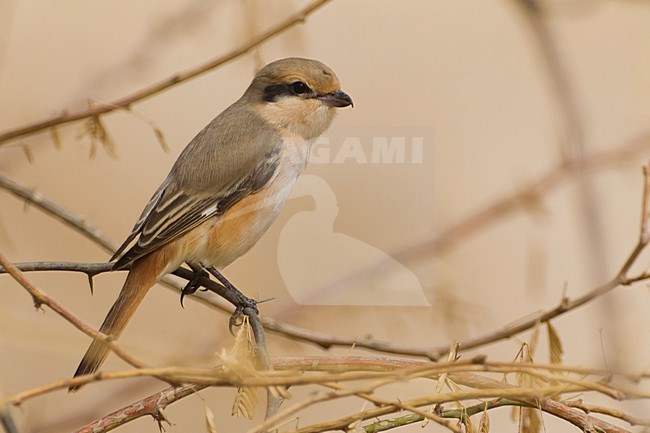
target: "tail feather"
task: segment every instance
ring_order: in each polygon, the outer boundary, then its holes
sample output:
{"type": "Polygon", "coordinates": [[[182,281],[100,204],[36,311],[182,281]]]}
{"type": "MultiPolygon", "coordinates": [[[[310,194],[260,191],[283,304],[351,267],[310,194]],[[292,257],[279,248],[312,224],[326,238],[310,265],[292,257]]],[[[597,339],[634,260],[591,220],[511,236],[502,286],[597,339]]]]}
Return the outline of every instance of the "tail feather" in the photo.
{"type": "MultiPolygon", "coordinates": [[[[114,338],[118,338],[142,301],[150,288],[158,278],[160,272],[156,268],[155,258],[150,255],[136,262],[133,266],[117,299],[113,305],[100,328],[101,332],[114,338]]],[[[73,377],[75,377],[96,372],[108,356],[110,349],[106,343],[98,340],[94,340],[81,361],[73,377]]],[[[84,385],[71,385],[68,390],[74,393],[84,385]]]]}

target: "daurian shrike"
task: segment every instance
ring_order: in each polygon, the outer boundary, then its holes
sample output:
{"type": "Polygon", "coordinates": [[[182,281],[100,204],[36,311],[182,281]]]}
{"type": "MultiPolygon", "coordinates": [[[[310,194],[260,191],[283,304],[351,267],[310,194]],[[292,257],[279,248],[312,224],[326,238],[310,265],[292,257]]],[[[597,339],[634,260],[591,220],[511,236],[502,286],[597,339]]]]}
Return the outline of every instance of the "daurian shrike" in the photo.
{"type": "MultiPolygon", "coordinates": [[[[209,123],[184,149],[167,177],[148,203],[127,239],[113,257],[115,270],[131,266],[123,288],[100,328],[101,332],[114,338],[120,335],[150,288],[162,277],[187,262],[196,270],[211,267],[221,270],[249,250],[269,228],[290,194],[298,177],[307,163],[311,144],[329,127],[337,108],[353,105],[351,98],[341,90],[338,78],[331,69],[319,61],[300,58],[286,58],[269,64],[260,70],[242,97],[209,123]]],[[[98,370],[110,351],[106,344],[96,340],[90,345],[74,376],[92,373],[98,370]]],[[[71,386],[71,392],[80,386],[71,386]]]]}

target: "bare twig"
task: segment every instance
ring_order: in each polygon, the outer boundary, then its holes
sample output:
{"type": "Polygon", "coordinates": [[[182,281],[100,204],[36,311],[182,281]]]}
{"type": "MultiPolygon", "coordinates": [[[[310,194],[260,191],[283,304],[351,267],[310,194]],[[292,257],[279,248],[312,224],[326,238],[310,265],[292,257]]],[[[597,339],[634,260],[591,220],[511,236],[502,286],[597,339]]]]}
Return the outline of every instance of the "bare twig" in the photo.
{"type": "MultiPolygon", "coordinates": [[[[263,323],[266,328],[294,339],[313,343],[325,348],[336,346],[354,346],[382,352],[418,356],[424,356],[434,360],[446,353],[448,348],[444,346],[425,348],[400,345],[363,338],[346,337],[336,336],[309,330],[291,325],[269,318],[263,318],[263,323]]],[[[630,284],[647,278],[648,276],[642,275],[628,280],[620,273],[615,279],[572,301],[564,300],[555,308],[538,314],[528,320],[493,333],[463,342],[461,346],[463,350],[468,350],[506,338],[531,328],[540,321],[546,322],[566,312],[579,307],[616,287],[621,284],[630,284]]],[[[84,272],[91,276],[110,270],[110,265],[105,264],[39,263],[21,264],[23,270],[70,270],[84,272]]],[[[642,250],[637,248],[630,256],[622,270],[626,273],[642,250]]],[[[222,310],[229,311],[222,304],[206,298],[205,293],[195,293],[205,302],[222,310]]],[[[181,286],[167,279],[167,284],[172,284],[176,290],[180,290],[181,286]]],[[[93,229],[91,239],[102,239],[93,229]]],[[[74,215],[63,209],[68,214],[72,215],[66,222],[74,221],[74,215]]],[[[37,205],[43,202],[44,198],[40,197],[37,205]]],[[[179,276],[184,276],[183,272],[191,272],[187,270],[181,271],[179,276]]]]}
{"type": "MultiPolygon", "coordinates": [[[[643,211],[641,233],[639,241],[617,275],[610,281],[573,300],[564,299],[555,307],[549,310],[543,311],[515,324],[494,332],[461,342],[461,350],[469,350],[505,339],[532,328],[538,324],[548,322],[567,312],[574,310],[592,301],[619,286],[623,286],[650,279],[650,274],[643,273],[637,276],[627,277],[628,272],[648,243],[648,213],[643,211]]],[[[267,329],[281,333],[288,337],[313,343],[325,348],[336,346],[356,346],[387,353],[417,356],[423,356],[435,360],[448,352],[448,346],[418,347],[411,347],[368,339],[357,339],[350,337],[335,336],[313,331],[287,324],[265,317],[262,322],[267,329]]],[[[58,263],[32,263],[18,264],[24,270],[67,270],[97,274],[109,269],[106,264],[88,264],[58,263]]],[[[209,287],[214,286],[214,290],[225,290],[222,286],[212,280],[206,279],[202,283],[209,287]]],[[[184,278],[191,278],[191,271],[180,269],[173,273],[184,278]]],[[[647,197],[650,185],[647,174],[644,179],[645,188],[643,197],[647,197]]],[[[226,291],[223,296],[228,296],[226,291]]]]}
{"type": "MultiPolygon", "coordinates": [[[[618,275],[610,281],[573,300],[564,299],[554,308],[531,315],[526,316],[526,319],[496,331],[492,331],[484,335],[461,342],[461,349],[465,351],[481,347],[508,338],[532,328],[538,324],[548,322],[568,312],[576,309],[594,300],[619,286],[625,286],[650,279],[650,274],[644,273],[637,276],[627,277],[627,273],[643,250],[645,244],[638,244],[626,261],[618,275]]],[[[386,353],[425,357],[435,361],[449,352],[448,346],[419,347],[396,344],[365,338],[337,336],[307,329],[284,323],[268,317],[264,317],[260,319],[265,328],[289,338],[314,344],[327,349],[336,346],[365,348],[370,350],[386,353]]],[[[17,268],[26,271],[68,271],[81,272],[92,275],[110,271],[111,263],[90,264],[67,262],[29,262],[16,264],[17,268]]],[[[215,281],[206,278],[200,281],[202,285],[216,292],[221,291],[225,297],[229,293],[215,281]]],[[[186,279],[192,278],[192,271],[180,268],[172,273],[186,279]]],[[[213,307],[213,301],[209,299],[200,299],[213,307]]],[[[203,297],[205,293],[197,292],[193,296],[203,297]]],[[[228,310],[220,304],[216,304],[219,309],[228,310]]],[[[181,286],[176,284],[177,290],[181,290],[181,286]]],[[[0,267],[0,275],[4,271],[0,267]]]]}
{"type": "MultiPolygon", "coordinates": [[[[350,337],[333,335],[288,324],[269,317],[260,317],[261,322],[265,329],[294,340],[317,345],[325,349],[336,347],[351,347],[364,348],[384,353],[426,357],[433,360],[437,360],[438,354],[429,348],[403,345],[367,338],[350,337]]],[[[80,272],[92,277],[112,270],[112,263],[45,262],[26,262],[14,264],[16,267],[24,272],[47,271],[57,271],[80,272]]],[[[232,312],[232,308],[217,299],[207,292],[197,291],[191,296],[207,305],[225,312],[232,312]]],[[[224,295],[228,296],[221,284],[206,278],[201,280],[201,284],[213,292],[223,291],[224,295]]],[[[191,278],[193,272],[182,267],[171,273],[185,279],[191,278]]],[[[182,290],[182,286],[171,279],[162,280],[170,287],[178,291],[182,290]]],[[[5,272],[0,266],[0,274],[5,272]]]]}
{"type": "MultiPolygon", "coordinates": [[[[262,364],[266,370],[273,370],[273,365],[270,358],[266,344],[263,327],[256,312],[250,308],[246,308],[244,312],[249,318],[251,322],[257,345],[259,354],[262,364]]],[[[45,297],[45,293],[33,292],[39,290],[29,283],[22,275],[21,271],[9,262],[0,253],[0,265],[31,293],[37,303],[45,303],[60,314],[62,313],[56,310],[59,304],[51,305],[52,300],[45,297]]],[[[204,278],[201,284],[232,302],[236,302],[235,298],[231,298],[231,292],[226,290],[224,287],[208,278],[204,278]]],[[[275,415],[279,409],[282,402],[281,398],[275,396],[270,387],[267,391],[267,418],[275,415]]],[[[192,271],[184,269],[178,269],[175,273],[180,275],[188,279],[192,278],[192,271]]],[[[124,353],[115,352],[128,362],[137,367],[142,366],[140,362],[133,359],[124,357],[124,353]]],[[[97,274],[97,270],[91,271],[89,266],[84,266],[84,271],[90,276],[97,274]]],[[[100,268],[105,271],[110,270],[110,264],[100,264],[100,267],[96,266],[94,268],[100,268]]],[[[73,319],[79,320],[70,313],[65,311],[68,317],[65,317],[74,324],[73,319]]],[[[98,335],[102,335],[105,341],[110,338],[90,329],[86,324],[80,323],[98,335]]],[[[80,328],[83,331],[92,336],[94,336],[80,328]]]]}
{"type": "Polygon", "coordinates": [[[196,77],[227,63],[249,52],[264,42],[305,21],[308,16],[331,0],[318,0],[311,3],[306,7],[237,48],[225,54],[200,65],[178,73],[160,82],[149,86],[134,93],[107,104],[99,104],[86,110],[70,113],[65,113],[53,118],[37,122],[0,134],[0,144],[16,138],[33,134],[60,125],[88,118],[94,118],[118,109],[127,109],[132,105],[181,83],[196,77]]]}
{"type": "Polygon", "coordinates": [[[0,426],[1,424],[5,433],[17,433],[19,432],[17,427],[10,412],[9,413],[9,408],[5,405],[0,405],[0,426]]]}
{"type": "MultiPolygon", "coordinates": [[[[490,390],[495,394],[506,389],[516,389],[515,385],[509,385],[502,382],[479,375],[454,370],[464,370],[515,371],[538,371],[542,369],[561,372],[572,372],[581,376],[592,375],[609,376],[611,372],[557,365],[545,365],[498,363],[477,364],[470,362],[433,364],[422,361],[404,359],[349,356],[329,356],[325,357],[293,357],[272,359],[276,369],[285,370],[339,372],[347,372],[346,376],[323,376],[321,380],[310,380],[299,375],[292,378],[277,376],[281,380],[293,380],[302,384],[327,382],[335,377],[347,380],[358,380],[363,377],[370,379],[389,378],[389,371],[397,371],[397,376],[391,376],[400,380],[436,372],[440,374],[447,373],[455,383],[478,389],[490,390]],[[373,371],[381,373],[377,376],[357,376],[348,374],[355,371],[373,371]]],[[[170,387],[140,401],[135,402],[84,427],[78,431],[99,433],[111,430],[121,424],[118,420],[123,419],[127,422],[156,412],[155,401],[161,401],[161,409],[203,388],[205,385],[187,385],[180,387],[170,387]]],[[[552,414],[561,414],[565,417],[572,417],[584,421],[585,417],[567,410],[561,403],[558,407],[547,401],[542,403],[542,408],[552,414]]],[[[131,377],[145,373],[162,377],[165,370],[168,374],[173,369],[156,369],[148,372],[143,370],[111,373],[105,375],[120,375],[120,377],[131,377]]],[[[214,375],[214,370],[177,369],[176,372],[192,373],[196,379],[199,371],[214,375]]],[[[377,414],[384,415],[403,409],[398,402],[392,402],[393,409],[377,414]]],[[[443,411],[443,417],[455,418],[458,414],[452,411],[443,411]]],[[[596,382],[581,383],[581,389],[589,388],[596,382]]],[[[57,387],[65,387],[69,385],[69,381],[57,383],[57,387]]],[[[413,407],[427,405],[420,399],[413,407]]],[[[358,417],[358,419],[369,419],[376,415],[374,412],[366,417],[358,417]]],[[[526,404],[519,401],[510,401],[510,404],[526,404]]],[[[564,376],[553,376],[562,382],[564,376]]],[[[265,382],[248,382],[269,385],[265,382]]],[[[405,402],[402,406],[412,404],[405,402]]],[[[251,380],[265,380],[261,378],[251,380]]]]}
{"type": "Polygon", "coordinates": [[[83,217],[69,211],[57,203],[45,197],[37,191],[15,180],[5,173],[0,172],[0,187],[36,206],[44,212],[67,225],[99,245],[105,250],[112,253],[115,249],[114,243],[107,239],[101,231],[91,224],[83,217]]]}
{"type": "MultiPolygon", "coordinates": [[[[629,431],[607,422],[590,416],[581,411],[575,410],[553,400],[549,399],[541,402],[542,410],[550,414],[552,414],[573,424],[585,431],[595,431],[609,433],[630,433],[629,431]]],[[[300,428],[290,433],[313,433],[334,431],[336,430],[347,431],[348,426],[360,420],[364,420],[373,419],[399,411],[396,406],[387,405],[374,408],[351,414],[341,418],[300,428]]],[[[417,407],[437,403],[445,403],[444,399],[440,398],[421,397],[403,402],[405,404],[417,407]]],[[[515,405],[532,405],[535,403],[527,403],[519,401],[515,405]]]]}
{"type": "Polygon", "coordinates": [[[111,337],[99,332],[74,315],[38,287],[29,281],[19,269],[15,266],[0,252],[0,265],[24,288],[29,292],[33,299],[35,307],[40,308],[43,304],[47,306],[85,334],[96,340],[103,341],[110,347],[112,351],[130,365],[139,368],[146,365],[138,360],[112,341],[111,337]]]}
{"type": "MultiPolygon", "coordinates": [[[[525,203],[536,200],[556,186],[565,178],[578,170],[611,168],[627,158],[634,156],[647,149],[650,142],[650,134],[643,134],[629,143],[616,149],[595,154],[586,158],[579,164],[562,164],[542,176],[523,191],[503,199],[452,226],[437,237],[422,244],[412,246],[392,256],[400,260],[411,260],[432,252],[439,252],[490,223],[511,213],[525,203]]],[[[292,339],[315,344],[325,349],[337,346],[363,348],[379,352],[424,357],[435,360],[447,353],[448,346],[416,347],[403,345],[366,338],[336,336],[291,325],[272,318],[261,318],[266,329],[292,339]]],[[[571,309],[577,308],[618,286],[611,281],[574,301],[563,301],[556,308],[537,314],[533,318],[490,334],[461,342],[461,350],[470,350],[515,335],[532,327],[540,320],[548,321],[567,311],[566,302],[570,303],[571,309]]],[[[87,223],[76,225],[75,220],[84,220],[35,191],[30,194],[20,194],[26,187],[0,172],[0,180],[9,178],[10,182],[0,182],[0,186],[42,208],[52,209],[52,215],[74,227],[95,242],[112,247],[112,242],[101,235],[101,232],[87,223]]],[[[205,292],[196,292],[193,296],[208,305],[227,312],[231,311],[224,303],[205,292]]],[[[650,276],[642,274],[636,277],[630,277],[621,280],[620,284],[629,284],[646,279],[650,276]]],[[[161,281],[167,286],[179,291],[183,288],[168,277],[161,281]]],[[[361,272],[364,275],[370,274],[382,266],[378,264],[361,272]]],[[[630,256],[633,261],[638,257],[640,251],[630,256]]],[[[358,278],[356,275],[342,279],[358,278]]],[[[107,248],[112,253],[114,248],[107,248]]],[[[39,270],[47,270],[44,266],[39,270]]]]}
{"type": "Polygon", "coordinates": [[[75,433],[94,433],[107,432],[136,419],[148,415],[158,419],[159,414],[170,404],[183,398],[193,394],[204,387],[199,385],[185,385],[178,387],[170,387],[153,395],[117,410],[75,431],[75,433]]]}
{"type": "Polygon", "coordinates": [[[614,409],[602,406],[585,404],[581,401],[570,401],[563,403],[570,407],[577,408],[583,411],[587,414],[592,413],[597,413],[617,418],[626,422],[633,426],[641,425],[642,426],[650,427],[650,418],[641,418],[635,417],[619,410],[614,409]]]}
{"type": "MultiPolygon", "coordinates": [[[[398,401],[382,398],[370,393],[362,392],[355,394],[355,395],[378,406],[388,405],[392,405],[402,410],[404,410],[420,416],[424,419],[436,422],[451,431],[458,433],[462,432],[460,426],[455,424],[431,411],[426,410],[422,410],[413,406],[398,401]]],[[[337,384],[326,384],[326,386],[339,390],[345,389],[337,384]]]]}
{"type": "MultiPolygon", "coordinates": [[[[277,365],[285,369],[292,367],[287,371],[259,371],[243,376],[224,364],[219,369],[170,367],[150,368],[111,372],[101,372],[60,380],[6,397],[1,404],[18,405],[27,400],[73,385],[83,385],[93,382],[151,376],[170,382],[215,386],[236,386],[263,387],[296,386],[324,384],[328,387],[331,382],[353,382],[374,380],[394,382],[422,378],[437,379],[446,372],[454,382],[471,388],[494,392],[507,390],[507,394],[488,393],[476,394],[471,391],[457,391],[446,394],[442,397],[431,396],[433,402],[444,402],[448,399],[457,400],[492,397],[540,398],[545,395],[552,395],[580,391],[595,391],[619,400],[630,398],[649,398],[650,394],[611,383],[606,385],[601,381],[588,381],[567,376],[566,372],[585,372],[582,368],[522,363],[487,362],[482,359],[471,359],[453,362],[437,363],[417,361],[391,360],[387,363],[380,358],[368,362],[359,357],[338,357],[334,361],[324,362],[317,375],[304,375],[301,371],[315,371],[312,357],[312,365],[307,365],[299,358],[286,358],[277,365]],[[489,372],[505,374],[517,373],[521,376],[531,376],[541,378],[529,392],[527,386],[508,385],[474,373],[489,372]],[[388,369],[380,370],[377,366],[388,364],[388,369]],[[556,374],[544,373],[545,370],[556,371],[556,374]],[[401,368],[394,368],[398,364],[403,364],[401,368]]],[[[597,376],[610,378],[611,372],[601,371],[597,376]]]]}
{"type": "MultiPolygon", "coordinates": [[[[629,271],[647,245],[650,240],[649,235],[650,215],[648,207],[650,203],[650,174],[648,168],[644,166],[644,175],[641,224],[638,242],[615,277],[608,282],[573,300],[563,299],[557,307],[534,315],[526,320],[516,324],[461,343],[462,350],[467,350],[495,342],[507,338],[534,327],[539,323],[545,323],[565,313],[576,309],[607,293],[617,287],[629,285],[641,281],[649,279],[650,275],[646,273],[631,277],[628,276],[629,271]]],[[[442,351],[446,349],[441,347],[442,351]]]]}
{"type": "MultiPolygon", "coordinates": [[[[546,399],[540,403],[542,410],[557,417],[565,420],[579,427],[584,431],[597,431],[609,433],[630,433],[629,431],[604,421],[588,415],[581,411],[576,410],[550,399],[546,399]]],[[[342,417],[338,419],[312,425],[297,429],[290,433],[312,433],[325,432],[337,430],[345,431],[351,424],[360,420],[373,419],[399,411],[398,407],[394,405],[385,405],[380,407],[369,409],[342,417]]],[[[416,407],[439,403],[444,403],[449,401],[443,396],[426,396],[404,401],[403,404],[416,407]]],[[[491,392],[487,391],[481,394],[485,396],[477,398],[489,398],[491,392]]],[[[502,391],[502,395],[509,399],[508,392],[502,391]]],[[[526,405],[533,405],[534,398],[529,403],[523,402],[526,405]]],[[[521,400],[516,405],[522,405],[521,400]]]]}

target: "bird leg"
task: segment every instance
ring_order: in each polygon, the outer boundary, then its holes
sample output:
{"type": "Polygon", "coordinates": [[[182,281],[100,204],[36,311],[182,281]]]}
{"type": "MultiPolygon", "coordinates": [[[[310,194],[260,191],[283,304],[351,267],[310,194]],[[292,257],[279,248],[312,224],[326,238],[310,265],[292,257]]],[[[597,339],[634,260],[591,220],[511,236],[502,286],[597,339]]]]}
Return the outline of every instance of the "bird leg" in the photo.
{"type": "Polygon", "coordinates": [[[235,310],[229,321],[229,330],[234,336],[233,327],[241,325],[241,318],[244,313],[246,308],[250,308],[256,315],[259,315],[259,311],[257,307],[258,301],[255,300],[246,296],[231,283],[214,267],[203,268],[205,269],[219,281],[226,289],[229,296],[224,297],[235,306],[235,310]]]}
{"type": "Polygon", "coordinates": [[[186,295],[190,295],[196,292],[200,287],[200,280],[205,277],[209,278],[208,274],[203,266],[194,264],[188,263],[193,272],[193,276],[184,287],[181,292],[180,303],[184,309],[183,300],[186,295]]]}

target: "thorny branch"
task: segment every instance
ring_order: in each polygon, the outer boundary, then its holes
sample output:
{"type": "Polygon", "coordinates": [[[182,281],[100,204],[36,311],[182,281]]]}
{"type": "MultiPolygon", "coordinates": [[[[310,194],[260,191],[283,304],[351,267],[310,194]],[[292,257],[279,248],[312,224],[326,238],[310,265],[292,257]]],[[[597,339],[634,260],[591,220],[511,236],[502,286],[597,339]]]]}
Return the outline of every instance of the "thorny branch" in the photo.
{"type": "Polygon", "coordinates": [[[119,346],[108,336],[94,329],[73,314],[35,285],[25,277],[23,273],[14,265],[0,252],[0,264],[6,272],[12,276],[14,280],[27,290],[34,300],[34,304],[37,309],[43,305],[47,305],[51,309],[85,334],[94,339],[105,342],[115,354],[131,365],[138,368],[146,365],[131,355],[119,346]]]}
{"type": "MultiPolygon", "coordinates": [[[[617,275],[611,282],[600,287],[586,295],[571,302],[564,302],[562,307],[547,313],[542,319],[549,320],[553,317],[585,303],[597,296],[621,284],[626,284],[646,278],[645,273],[635,277],[628,277],[628,272],[649,241],[649,234],[650,213],[648,207],[650,203],[650,171],[645,167],[644,172],[644,182],[643,201],[639,239],[636,246],[617,275]]],[[[264,426],[271,427],[273,420],[281,419],[292,413],[310,405],[333,398],[337,398],[346,395],[356,395],[363,398],[369,391],[365,389],[357,390],[338,390],[315,397],[286,411],[271,415],[267,418],[267,422],[254,431],[260,431],[264,426]]],[[[564,405],[556,407],[558,403],[551,400],[544,400],[542,409],[551,413],[557,412],[563,414],[563,418],[584,429],[587,421],[593,425],[596,421],[592,418],[585,418],[586,414],[582,411],[567,412],[568,407],[564,405]]],[[[0,263],[16,280],[29,287],[19,270],[0,255],[0,263]]],[[[419,399],[411,402],[400,402],[390,407],[394,410],[402,409],[406,406],[418,407],[419,399]]],[[[603,431],[622,432],[620,428],[604,423],[600,427],[603,431]]],[[[298,430],[304,432],[324,431],[322,425],[305,428],[298,430]]],[[[368,410],[363,413],[355,415],[355,419],[368,419],[368,410]]],[[[328,422],[325,428],[330,430],[334,426],[333,422],[328,422]]],[[[561,392],[574,388],[565,385],[561,392]]],[[[36,264],[30,264],[31,269],[38,268],[36,264]]],[[[523,404],[532,404],[532,402],[523,400],[523,404]]],[[[40,294],[30,289],[30,293],[40,294]]],[[[38,297],[33,294],[36,300],[43,297],[38,297]]],[[[379,415],[373,412],[372,417],[379,415]]],[[[379,414],[392,413],[388,411],[379,414]]],[[[540,319],[533,321],[537,324],[540,319]]],[[[344,420],[349,422],[349,417],[344,420]]],[[[499,394],[502,398],[504,393],[499,394]]]]}
{"type": "MultiPolygon", "coordinates": [[[[398,260],[408,260],[425,253],[420,247],[438,252],[491,223],[508,215],[518,209],[525,209],[525,203],[538,199],[578,170],[593,170],[610,168],[650,148],[650,134],[643,134],[625,145],[612,150],[600,152],[585,158],[580,164],[563,164],[553,169],[522,191],[507,197],[468,217],[444,231],[429,245],[413,245],[407,254],[398,260]]],[[[403,345],[366,338],[338,336],[306,329],[271,318],[261,317],[262,323],[266,329],[292,339],[315,344],[325,349],[337,346],[346,347],[356,347],[386,353],[425,357],[435,360],[449,352],[447,346],[420,347],[403,345]]],[[[540,313],[529,319],[482,336],[461,342],[461,350],[471,350],[510,337],[533,327],[540,321],[547,321],[567,311],[567,301],[571,310],[579,307],[621,284],[628,284],[645,279],[645,274],[634,278],[617,278],[620,282],[611,281],[574,301],[563,300],[556,308],[540,313]]],[[[83,218],[69,211],[41,194],[21,184],[0,171],[0,187],[26,200],[77,230],[112,253],[115,245],[83,218]]],[[[21,264],[21,270],[63,270],[84,272],[90,277],[108,270],[109,265],[77,264],[61,264],[61,268],[54,262],[50,265],[43,263],[21,264]]],[[[193,297],[210,306],[227,312],[232,310],[221,301],[207,292],[196,292],[193,297]]],[[[166,277],[162,282],[177,291],[183,288],[174,281],[166,277]]],[[[635,261],[637,254],[633,254],[630,258],[635,261]]]]}
{"type": "Polygon", "coordinates": [[[225,64],[251,51],[264,42],[305,21],[308,16],[331,0],[318,0],[313,2],[306,7],[237,48],[206,63],[176,74],[160,82],[149,86],[134,93],[107,104],[98,104],[86,110],[70,113],[66,113],[53,118],[37,122],[0,134],[0,145],[10,140],[32,134],[67,123],[90,118],[97,118],[101,115],[120,109],[128,109],[134,104],[168,89],[176,85],[191,79],[225,64]]]}
{"type": "MultiPolygon", "coordinates": [[[[273,411],[267,405],[267,421],[251,431],[258,432],[272,426],[273,422],[318,402],[353,394],[379,406],[375,409],[358,413],[341,419],[296,430],[305,433],[335,429],[348,430],[351,420],[357,421],[404,410],[414,413],[409,423],[429,418],[441,423],[452,431],[461,431],[455,424],[444,423],[444,418],[460,418],[468,414],[467,409],[462,413],[455,409],[441,411],[441,416],[419,410],[418,406],[467,398],[509,395],[504,389],[504,384],[496,381],[489,391],[414,399],[403,401],[382,399],[371,394],[382,382],[351,389],[329,382],[320,382],[334,391],[319,394],[279,414],[279,401],[273,411]]],[[[316,1],[304,10],[240,48],[207,64],[178,75],[110,104],[40,122],[0,135],[0,143],[62,124],[86,118],[94,118],[117,109],[129,109],[132,104],[238,57],[270,38],[303,20],[308,15],[328,1],[316,1]]],[[[641,229],[638,243],[615,278],[611,281],[574,300],[563,300],[559,306],[520,324],[462,344],[465,350],[508,337],[579,307],[614,288],[650,278],[647,274],[628,277],[630,269],[650,240],[648,202],[650,178],[646,169],[641,229]]],[[[513,400],[499,399],[475,406],[469,412],[506,405],[523,405],[540,408],[572,423],[586,431],[626,432],[625,430],[589,416],[589,412],[603,413],[631,423],[648,422],[611,409],[579,403],[562,403],[552,400],[539,401],[539,397],[548,395],[541,389],[534,389],[535,397],[521,397],[515,393],[511,394],[513,400]]],[[[551,189],[569,174],[580,173],[589,166],[589,160],[577,163],[566,162],[531,186],[529,190],[502,201],[482,215],[485,219],[465,220],[466,225],[448,239],[457,240],[483,225],[515,210],[523,202],[538,199],[539,195],[551,189]]],[[[199,384],[170,388],[120,410],[79,431],[107,431],[143,415],[157,416],[169,404],[195,392],[206,385],[199,384]]],[[[448,348],[408,348],[371,340],[363,341],[320,334],[267,319],[263,325],[292,337],[327,347],[335,345],[354,345],[392,353],[415,354],[433,359],[445,353],[448,348]]],[[[133,365],[141,365],[138,361],[119,354],[123,350],[107,337],[81,322],[24,277],[18,268],[13,266],[0,253],[0,261],[5,271],[29,291],[37,305],[45,304],[90,336],[107,342],[117,354],[133,365]]],[[[83,219],[78,219],[61,207],[50,207],[34,191],[20,189],[20,185],[3,183],[0,176],[0,185],[27,200],[41,203],[41,208],[53,216],[59,218],[96,242],[104,236],[83,219]]],[[[59,266],[60,270],[71,270],[84,272],[90,277],[107,270],[110,265],[51,264],[20,264],[27,270],[44,270],[48,267],[59,266]]],[[[250,314],[262,360],[267,370],[273,370],[273,365],[266,349],[261,323],[255,314],[250,314]]],[[[591,389],[608,392],[607,386],[594,383],[585,388],[580,380],[573,380],[563,377],[565,381],[561,391],[591,389]]],[[[465,373],[456,372],[450,376],[462,384],[465,373]]],[[[114,248],[111,242],[98,241],[100,245],[109,251],[114,248]]],[[[205,281],[216,293],[221,293],[217,283],[205,281]]],[[[545,374],[529,372],[550,382],[554,379],[545,374]]],[[[372,427],[380,422],[365,426],[364,431],[381,431],[372,427]]],[[[87,379],[91,381],[103,379],[105,375],[99,374],[87,379]]],[[[187,277],[186,270],[180,269],[176,275],[187,277]]],[[[405,254],[420,253],[410,248],[405,254]]],[[[529,392],[512,386],[512,391],[529,392]]],[[[485,371],[500,371],[495,367],[485,371]]]]}
{"type": "MultiPolygon", "coordinates": [[[[466,340],[460,343],[462,351],[466,351],[509,338],[534,327],[541,323],[545,323],[584,305],[620,286],[625,286],[650,279],[650,274],[644,273],[628,278],[627,273],[645,247],[646,244],[637,244],[616,277],[610,281],[573,300],[565,298],[554,308],[531,315],[527,315],[525,320],[519,320],[514,324],[495,331],[490,331],[486,335],[466,340]]],[[[358,347],[386,353],[425,357],[436,361],[448,352],[449,348],[445,346],[422,347],[393,344],[372,339],[336,336],[291,325],[263,316],[260,321],[266,329],[278,332],[290,338],[319,345],[324,348],[336,346],[358,347]]],[[[18,268],[24,271],[65,271],[82,272],[91,276],[110,271],[111,263],[37,262],[16,263],[18,268]]],[[[228,296],[228,292],[218,283],[207,278],[200,281],[203,286],[214,292],[228,296]]],[[[185,279],[192,278],[192,271],[180,267],[173,274],[185,279]]],[[[0,267],[0,274],[4,272],[0,267]]]]}
{"type": "MultiPolygon", "coordinates": [[[[567,367],[556,365],[493,363],[474,360],[433,364],[429,362],[389,358],[377,358],[341,356],[274,358],[274,367],[285,372],[262,372],[254,378],[242,379],[249,384],[267,385],[274,384],[319,384],[337,391],[333,393],[318,394],[281,415],[277,419],[284,418],[298,410],[328,399],[354,395],[381,405],[377,408],[368,410],[336,420],[302,428],[297,431],[311,432],[343,429],[352,422],[397,412],[407,407],[421,407],[430,404],[478,398],[498,398],[488,401],[488,409],[509,405],[522,405],[539,408],[548,413],[571,422],[585,430],[589,424],[608,432],[625,432],[625,430],[588,415],[583,408],[571,408],[572,404],[543,399],[542,397],[580,390],[599,390],[606,384],[603,392],[616,398],[634,398],[636,394],[612,383],[611,372],[567,367]],[[436,378],[445,372],[454,383],[473,389],[445,394],[438,393],[405,401],[384,400],[370,394],[376,387],[394,382],[423,377],[436,378]],[[545,378],[544,385],[529,389],[471,373],[480,371],[519,372],[538,375],[545,378]],[[589,374],[607,378],[606,382],[571,379],[566,375],[571,371],[579,377],[589,374]],[[354,383],[363,379],[380,380],[373,384],[352,388],[342,388],[340,382],[354,383]],[[322,373],[312,377],[302,374],[309,371],[322,373]],[[544,368],[556,373],[544,375],[544,368]],[[331,380],[336,380],[340,385],[332,385],[331,380]]],[[[201,389],[203,385],[186,385],[181,387],[171,387],[137,402],[133,403],[82,428],[78,432],[106,432],[121,424],[120,420],[129,421],[152,413],[201,389]],[[154,404],[160,400],[160,407],[154,404]]],[[[186,375],[191,374],[197,381],[199,377],[220,377],[226,382],[213,382],[213,384],[241,384],[241,379],[229,382],[227,373],[219,375],[214,369],[176,369],[179,375],[176,380],[188,380],[186,375]]],[[[106,373],[104,378],[117,377],[130,377],[146,373],[153,375],[174,378],[170,374],[175,369],[155,369],[134,371],[106,373]]],[[[477,413],[485,407],[483,403],[479,406],[468,408],[462,413],[455,409],[443,409],[436,415],[442,418],[459,418],[477,413]]],[[[71,380],[55,384],[61,388],[69,385],[71,380]]],[[[410,418],[410,422],[418,422],[423,418],[410,418]]],[[[27,397],[23,392],[23,397],[15,396],[8,401],[27,397]]]]}
{"type": "Polygon", "coordinates": [[[22,184],[4,173],[0,172],[0,188],[4,189],[27,202],[35,205],[44,212],[67,225],[100,246],[106,251],[111,253],[115,251],[115,245],[105,237],[103,233],[84,218],[69,211],[59,204],[43,196],[37,191],[22,184]]]}

